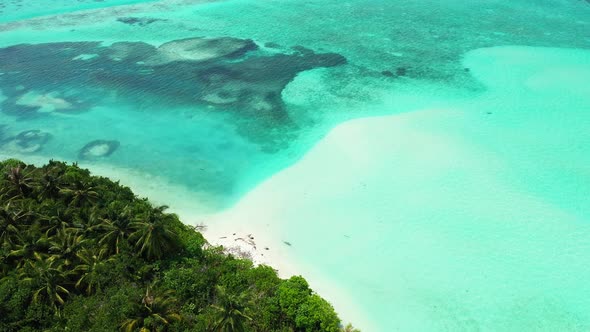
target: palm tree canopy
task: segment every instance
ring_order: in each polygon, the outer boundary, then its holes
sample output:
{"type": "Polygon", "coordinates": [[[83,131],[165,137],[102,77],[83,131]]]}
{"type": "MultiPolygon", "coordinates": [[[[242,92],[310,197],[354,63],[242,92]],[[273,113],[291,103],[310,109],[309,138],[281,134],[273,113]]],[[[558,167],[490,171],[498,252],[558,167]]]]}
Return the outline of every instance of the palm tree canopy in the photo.
{"type": "Polygon", "coordinates": [[[172,323],[182,320],[182,316],[178,312],[178,304],[176,300],[172,295],[173,291],[167,291],[159,293],[153,293],[149,286],[139,306],[136,317],[125,320],[121,326],[121,330],[127,332],[131,332],[137,329],[141,331],[160,331],[168,325],[172,323]]]}
{"type": "Polygon", "coordinates": [[[165,252],[170,252],[175,248],[178,241],[178,236],[162,219],[158,218],[158,211],[149,211],[145,214],[136,220],[139,220],[129,224],[135,231],[131,234],[130,239],[139,251],[139,253],[149,259],[160,259],[165,252]]]}
{"type": "Polygon", "coordinates": [[[37,302],[42,299],[55,308],[64,304],[64,296],[68,295],[66,274],[55,260],[50,257],[45,259],[41,254],[35,253],[34,260],[27,261],[27,265],[23,268],[20,274],[23,281],[37,285],[38,288],[33,292],[32,297],[33,302],[37,302]]]}
{"type": "Polygon", "coordinates": [[[246,300],[246,294],[244,293],[237,295],[229,294],[224,287],[219,285],[216,287],[217,295],[217,302],[219,303],[211,306],[218,312],[218,318],[210,330],[213,332],[244,332],[244,322],[253,320],[252,318],[245,314],[246,306],[245,304],[246,300]]]}

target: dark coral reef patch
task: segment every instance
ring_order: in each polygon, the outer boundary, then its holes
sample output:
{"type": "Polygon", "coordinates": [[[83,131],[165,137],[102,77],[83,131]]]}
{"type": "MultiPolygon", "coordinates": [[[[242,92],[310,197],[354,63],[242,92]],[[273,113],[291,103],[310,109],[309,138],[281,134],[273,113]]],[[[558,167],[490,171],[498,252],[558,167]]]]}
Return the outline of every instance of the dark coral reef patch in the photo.
{"type": "Polygon", "coordinates": [[[107,157],[111,155],[120,145],[119,141],[113,140],[95,140],[86,144],[79,152],[79,158],[88,160],[89,159],[97,159],[107,157]]]}
{"type": "Polygon", "coordinates": [[[261,121],[289,122],[281,97],[281,91],[299,72],[319,67],[327,67],[345,64],[346,60],[343,56],[333,53],[318,54],[299,46],[293,54],[263,53],[252,40],[223,37],[219,38],[193,38],[170,41],[157,47],[143,42],[118,42],[108,46],[98,42],[70,42],[17,45],[0,49],[0,86],[6,98],[0,106],[3,112],[22,117],[41,116],[45,113],[56,112],[74,113],[87,110],[112,98],[125,98],[139,105],[155,105],[162,109],[175,106],[206,105],[212,108],[235,113],[261,121]]]}
{"type": "Polygon", "coordinates": [[[2,126],[0,129],[0,147],[4,152],[27,153],[33,153],[42,150],[44,145],[52,138],[52,135],[44,131],[37,129],[23,131],[13,136],[8,134],[7,126],[2,126]]]}

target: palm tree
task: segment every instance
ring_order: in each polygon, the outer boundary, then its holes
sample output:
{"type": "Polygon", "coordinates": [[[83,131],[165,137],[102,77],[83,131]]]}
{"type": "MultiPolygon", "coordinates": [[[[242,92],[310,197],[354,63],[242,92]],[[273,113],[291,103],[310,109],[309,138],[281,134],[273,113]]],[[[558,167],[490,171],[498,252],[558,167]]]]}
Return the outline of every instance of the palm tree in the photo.
{"type": "Polygon", "coordinates": [[[343,332],[359,332],[361,331],[357,329],[352,326],[352,324],[348,323],[350,324],[348,324],[340,330],[343,332]]]}
{"type": "Polygon", "coordinates": [[[12,270],[12,266],[7,262],[7,256],[0,252],[0,280],[1,280],[12,270]]]}
{"type": "Polygon", "coordinates": [[[110,253],[118,254],[120,251],[122,242],[130,236],[133,231],[130,220],[131,219],[129,206],[120,207],[115,204],[107,207],[107,214],[103,217],[97,217],[99,222],[91,227],[90,226],[90,231],[95,231],[99,233],[99,244],[104,245],[110,253]]]}
{"type": "Polygon", "coordinates": [[[182,320],[181,315],[176,312],[177,302],[171,295],[170,291],[166,292],[159,296],[154,296],[148,286],[145,296],[142,299],[142,304],[138,311],[138,315],[134,318],[126,319],[121,325],[121,330],[125,332],[131,332],[139,329],[140,332],[165,331],[167,326],[173,322],[182,320]]]}
{"type": "Polygon", "coordinates": [[[13,223],[10,219],[5,219],[0,216],[0,246],[5,248],[9,248],[13,245],[15,240],[17,237],[19,231],[17,227],[18,224],[13,223]]]}
{"type": "Polygon", "coordinates": [[[16,269],[20,268],[26,265],[30,261],[35,260],[39,257],[45,257],[48,245],[46,237],[39,237],[37,233],[33,228],[26,232],[21,232],[17,235],[17,239],[11,250],[8,253],[8,259],[17,260],[16,269]]]}
{"type": "Polygon", "coordinates": [[[252,318],[245,314],[245,293],[243,293],[238,296],[228,294],[223,286],[216,286],[217,294],[217,302],[219,303],[211,306],[218,311],[218,318],[210,330],[212,332],[244,332],[244,321],[252,321],[252,318]]]}
{"type": "Polygon", "coordinates": [[[79,289],[83,288],[85,292],[89,295],[101,287],[101,274],[103,274],[108,267],[108,263],[112,261],[112,257],[107,258],[107,250],[103,248],[98,249],[83,249],[76,254],[80,262],[75,268],[73,272],[79,275],[75,287],[79,289]]]}
{"type": "Polygon", "coordinates": [[[47,238],[54,236],[62,229],[72,227],[71,216],[65,213],[58,204],[53,204],[50,200],[48,203],[44,203],[39,210],[44,212],[41,214],[37,214],[37,220],[40,224],[41,228],[47,238]]]}
{"type": "Polygon", "coordinates": [[[130,225],[135,231],[131,234],[130,239],[139,250],[139,254],[143,255],[149,259],[158,259],[173,249],[178,242],[176,233],[169,228],[165,221],[166,216],[162,212],[165,207],[159,208],[148,212],[142,217],[138,219],[139,221],[134,222],[130,225]]]}
{"type": "Polygon", "coordinates": [[[55,313],[59,315],[59,307],[65,303],[64,297],[70,294],[66,287],[66,275],[57,261],[50,258],[44,259],[40,254],[36,253],[34,260],[29,260],[22,270],[19,276],[24,282],[28,282],[38,286],[33,292],[32,300],[35,304],[43,299],[53,308],[55,313]]]}
{"type": "Polygon", "coordinates": [[[65,266],[69,267],[77,257],[76,255],[86,241],[83,236],[79,234],[78,230],[71,228],[63,228],[57,231],[56,235],[50,238],[49,241],[50,246],[48,251],[53,259],[62,261],[65,266]]]}
{"type": "Polygon", "coordinates": [[[52,198],[57,198],[60,191],[60,186],[61,176],[63,173],[63,171],[59,169],[59,167],[47,165],[38,183],[39,193],[39,197],[43,199],[52,198]]]}
{"type": "Polygon", "coordinates": [[[87,204],[93,203],[97,201],[99,197],[94,186],[93,186],[88,182],[84,182],[79,180],[75,180],[71,188],[63,188],[59,190],[59,193],[69,198],[70,200],[69,204],[77,207],[81,207],[87,204]]]}
{"type": "Polygon", "coordinates": [[[11,186],[11,190],[14,194],[23,196],[24,198],[31,191],[33,184],[34,180],[29,171],[27,170],[28,166],[26,166],[23,168],[19,165],[20,166],[10,168],[7,174],[8,181],[11,186]]]}
{"type": "Polygon", "coordinates": [[[4,246],[4,247],[13,245],[18,237],[19,231],[19,227],[27,223],[32,215],[32,213],[21,209],[12,202],[9,202],[5,205],[0,207],[0,245],[4,246]]]}

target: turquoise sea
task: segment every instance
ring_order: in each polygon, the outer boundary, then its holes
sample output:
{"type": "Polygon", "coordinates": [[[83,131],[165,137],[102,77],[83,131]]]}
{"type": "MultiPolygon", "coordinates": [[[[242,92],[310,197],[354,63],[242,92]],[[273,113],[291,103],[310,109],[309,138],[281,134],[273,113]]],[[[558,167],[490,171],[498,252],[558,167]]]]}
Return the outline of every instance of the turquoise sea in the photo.
{"type": "Polygon", "coordinates": [[[326,293],[342,316],[367,331],[590,331],[590,41],[590,3],[585,0],[412,0],[127,0],[79,1],[0,0],[0,155],[35,162],[52,158],[80,162],[83,166],[120,175],[123,184],[150,186],[173,209],[190,207],[194,215],[249,211],[240,223],[274,222],[273,234],[293,245],[283,248],[319,292],[330,284],[354,303],[355,313],[326,293]]]}

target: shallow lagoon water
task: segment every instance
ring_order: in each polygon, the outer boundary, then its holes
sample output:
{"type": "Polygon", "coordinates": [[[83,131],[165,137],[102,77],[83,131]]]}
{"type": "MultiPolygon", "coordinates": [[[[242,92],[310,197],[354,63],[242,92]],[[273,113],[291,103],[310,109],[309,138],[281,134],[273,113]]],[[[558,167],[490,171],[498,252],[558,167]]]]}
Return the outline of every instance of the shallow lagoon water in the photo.
{"type": "MultiPolygon", "coordinates": [[[[236,58],[220,57],[214,66],[192,62],[219,81],[187,80],[197,98],[169,98],[180,85],[173,79],[184,76],[173,66],[160,72],[161,88],[143,86],[137,77],[151,74],[146,65],[104,68],[84,67],[102,61],[88,52],[60,46],[58,55],[73,51],[63,67],[54,67],[50,78],[59,77],[60,69],[72,82],[44,82],[27,72],[0,75],[0,86],[6,98],[0,117],[3,141],[2,154],[80,160],[80,149],[94,140],[116,140],[120,144],[112,154],[82,163],[129,169],[174,185],[180,196],[168,204],[187,206],[192,193],[200,197],[195,213],[218,211],[233,206],[239,211],[258,195],[263,202],[269,186],[281,200],[281,213],[275,215],[280,235],[294,244],[290,256],[312,282],[332,283],[351,296],[371,330],[433,331],[482,330],[587,330],[589,325],[587,293],[590,208],[588,155],[589,99],[588,83],[590,36],[590,6],[582,1],[543,1],[533,5],[524,1],[463,2],[363,1],[236,1],[166,1],[104,8],[42,17],[0,25],[1,47],[24,43],[99,42],[107,48],[119,42],[143,42],[156,46],[172,41],[195,37],[251,39],[258,47],[236,58]],[[224,87],[263,90],[283,77],[290,81],[266,101],[254,92],[230,107],[216,105],[233,97],[224,92],[211,99],[205,93],[224,87]],[[20,132],[38,129],[51,135],[47,141],[36,138],[25,144],[15,138],[20,132]],[[308,55],[337,54],[347,61],[326,67],[308,55]],[[254,84],[248,73],[263,70],[265,80],[254,84]],[[103,70],[108,79],[98,85],[92,70],[103,70]],[[308,197],[293,189],[296,183],[310,186],[308,197]],[[353,120],[361,117],[391,115],[387,120],[353,120]],[[506,45],[541,46],[561,49],[505,47],[486,49],[506,45]],[[238,68],[240,74],[228,80],[227,68],[238,68]],[[286,66],[297,69],[295,78],[281,70],[286,66]],[[275,109],[283,113],[278,117],[267,115],[275,109]],[[272,62],[283,57],[297,61],[272,62]],[[72,76],[72,68],[85,71],[72,76]],[[14,74],[21,82],[15,87],[14,74]],[[272,176],[289,165],[295,166],[272,176]]],[[[345,314],[347,303],[334,303],[345,314]]]]}
{"type": "Polygon", "coordinates": [[[37,2],[17,0],[5,1],[0,3],[0,22],[7,22],[57,14],[94,9],[119,5],[126,5],[145,2],[145,0],[103,0],[99,1],[87,0],[65,1],[58,1],[52,2],[50,6],[42,2],[37,2]]]}
{"type": "Polygon", "coordinates": [[[402,115],[355,120],[340,125],[298,163],[256,189],[244,204],[234,212],[238,216],[257,201],[275,200],[274,212],[250,213],[248,218],[267,223],[274,219],[285,221],[282,236],[293,242],[297,255],[323,269],[310,269],[319,276],[339,274],[342,288],[350,290],[374,322],[381,322],[381,330],[424,331],[469,331],[473,330],[506,331],[581,331],[587,328],[588,288],[584,281],[590,274],[586,253],[590,244],[588,217],[588,137],[582,133],[588,128],[588,90],[577,85],[579,79],[584,79],[590,60],[588,51],[516,48],[481,49],[469,54],[465,60],[489,87],[488,92],[474,99],[448,107],[424,109],[402,115]],[[506,75],[495,75],[509,63],[518,64],[523,70],[506,75]],[[547,88],[562,90],[555,94],[548,93],[547,88]],[[306,229],[305,235],[295,236],[301,228],[306,229]],[[563,109],[573,110],[563,119],[563,109]],[[528,60],[533,53],[539,61],[528,60]]]}

